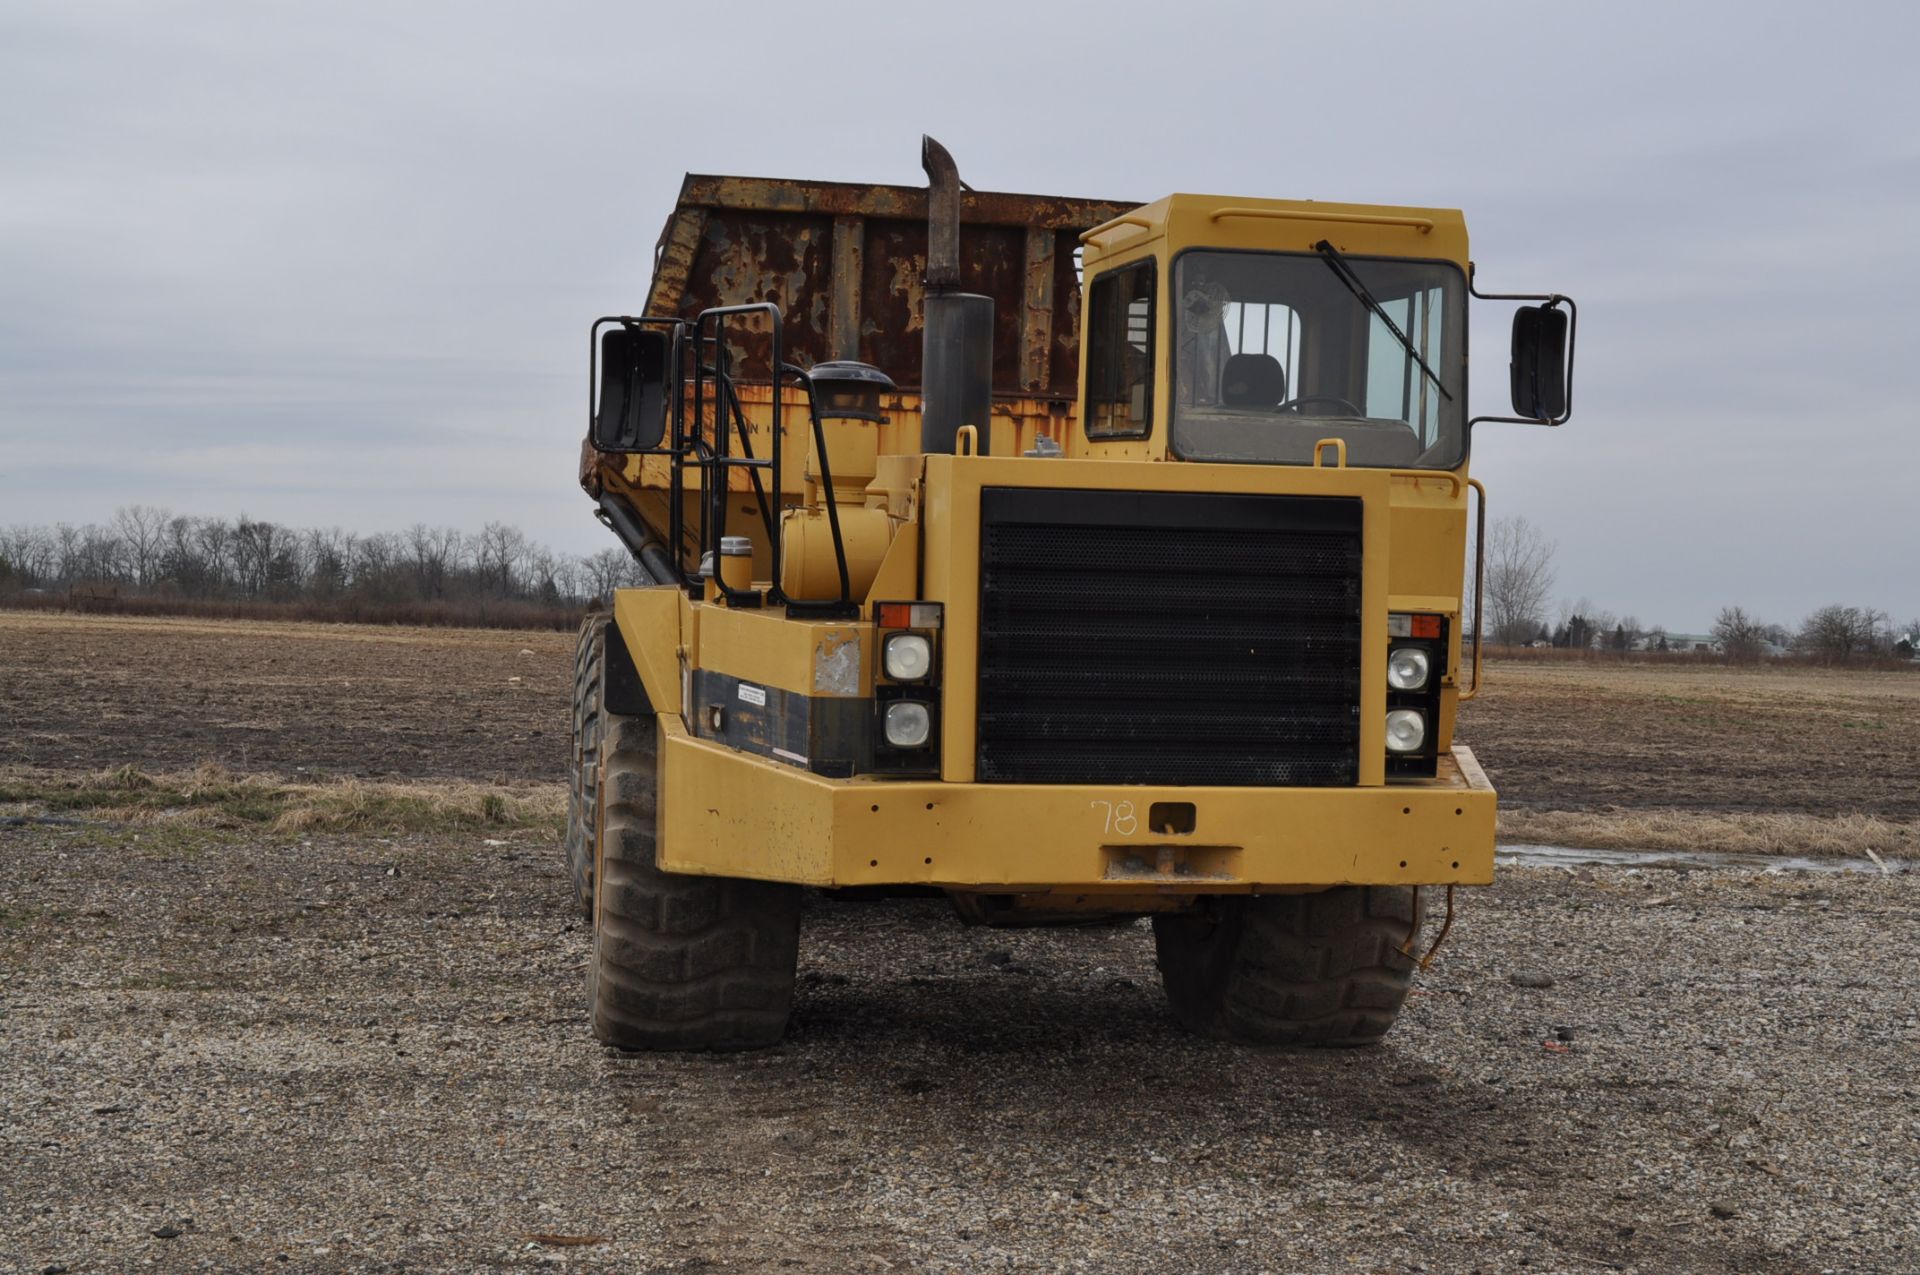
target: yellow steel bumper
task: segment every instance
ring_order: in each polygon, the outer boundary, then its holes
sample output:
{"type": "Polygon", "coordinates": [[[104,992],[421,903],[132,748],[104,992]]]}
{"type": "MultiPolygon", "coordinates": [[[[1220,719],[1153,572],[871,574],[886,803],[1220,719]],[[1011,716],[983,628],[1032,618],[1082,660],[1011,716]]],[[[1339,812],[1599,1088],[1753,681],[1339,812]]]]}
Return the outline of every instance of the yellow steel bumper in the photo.
{"type": "Polygon", "coordinates": [[[1459,747],[1441,761],[1439,778],[1383,787],[1286,789],[983,784],[858,779],[832,780],[689,737],[676,716],[663,714],[660,866],[667,871],[784,881],[818,886],[929,885],[1013,892],[1208,893],[1356,884],[1486,884],[1492,880],[1496,795],[1469,751],[1459,747]]]}

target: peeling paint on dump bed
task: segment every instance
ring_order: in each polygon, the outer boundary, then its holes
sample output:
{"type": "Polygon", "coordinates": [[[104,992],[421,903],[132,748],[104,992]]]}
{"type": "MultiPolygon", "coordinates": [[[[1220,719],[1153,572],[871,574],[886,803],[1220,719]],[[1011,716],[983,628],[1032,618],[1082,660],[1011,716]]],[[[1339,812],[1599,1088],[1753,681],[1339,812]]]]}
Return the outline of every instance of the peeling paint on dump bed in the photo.
{"type": "MultiPolygon", "coordinates": [[[[855,357],[885,370],[904,391],[920,387],[928,192],[921,188],[689,175],[664,232],[645,313],[690,318],[709,307],[771,301],[782,308],[784,356],[802,367],[833,357],[855,357]]],[[[961,195],[961,287],[994,298],[994,389],[1000,397],[1072,399],[1078,370],[1078,288],[1072,267],[1080,233],[1136,206],[1135,202],[967,191],[961,195]]],[[[739,377],[762,382],[769,376],[767,335],[744,322],[731,332],[739,377]]]]}

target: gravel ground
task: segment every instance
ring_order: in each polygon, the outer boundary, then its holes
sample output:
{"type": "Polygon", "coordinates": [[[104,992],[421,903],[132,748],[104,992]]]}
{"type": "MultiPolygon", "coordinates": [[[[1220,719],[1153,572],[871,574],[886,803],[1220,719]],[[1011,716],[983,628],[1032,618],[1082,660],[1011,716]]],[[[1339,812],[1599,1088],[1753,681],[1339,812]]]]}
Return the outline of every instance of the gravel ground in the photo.
{"type": "Polygon", "coordinates": [[[1449,944],[1385,1046],[1345,1053],[1247,1051],[1183,1037],[1164,1012],[1145,928],[1017,932],[963,929],[935,902],[819,903],[806,917],[802,993],[789,1043],[751,1056],[625,1058],[591,1043],[581,1008],[586,934],[572,918],[556,850],[541,842],[331,840],[265,845],[215,831],[0,826],[0,1269],[360,1270],[881,1271],[1913,1271],[1920,1268],[1920,979],[1909,953],[1920,925],[1920,877],[1510,869],[1492,889],[1469,893],[1449,944]]]}

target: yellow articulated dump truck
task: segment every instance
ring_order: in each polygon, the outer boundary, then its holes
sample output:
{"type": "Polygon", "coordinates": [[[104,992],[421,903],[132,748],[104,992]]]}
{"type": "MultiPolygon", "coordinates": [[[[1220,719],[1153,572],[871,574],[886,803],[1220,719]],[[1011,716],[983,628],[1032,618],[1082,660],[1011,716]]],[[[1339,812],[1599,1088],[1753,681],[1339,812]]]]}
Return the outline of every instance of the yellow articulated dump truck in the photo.
{"type": "Polygon", "coordinates": [[[938,142],[924,140],[925,189],[689,175],[662,236],[645,312],[594,323],[582,485],[649,585],[621,590],[582,630],[575,669],[573,791],[565,854],[594,935],[589,987],[594,1034],[622,1049],[737,1049],[777,1042],[789,1021],[805,890],[862,898],[942,891],[972,924],[1061,924],[1149,916],[1172,1013],[1190,1030],[1246,1043],[1354,1045],[1388,1032],[1420,958],[1423,890],[1491,881],[1496,794],[1454,733],[1457,704],[1477,686],[1477,615],[1463,584],[1485,515],[1468,470],[1468,296],[1514,303],[1510,416],[1478,418],[1558,424],[1569,415],[1574,307],[1565,297],[1478,294],[1461,214],[1450,210],[1177,194],[1149,203],[972,192],[938,142]]]}

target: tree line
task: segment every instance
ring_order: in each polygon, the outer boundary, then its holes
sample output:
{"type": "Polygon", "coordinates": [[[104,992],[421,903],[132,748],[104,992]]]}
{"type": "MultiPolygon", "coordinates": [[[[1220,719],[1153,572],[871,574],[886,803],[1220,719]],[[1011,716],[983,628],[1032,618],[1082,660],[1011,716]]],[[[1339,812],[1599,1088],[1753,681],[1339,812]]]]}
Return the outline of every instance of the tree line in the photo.
{"type": "Polygon", "coordinates": [[[295,528],[243,514],[234,519],[180,515],[150,505],[121,507],[107,523],[8,526],[0,529],[0,596],[67,595],[132,597],[197,602],[344,604],[402,607],[421,604],[514,603],[553,609],[574,609],[619,587],[641,582],[631,556],[617,544],[585,556],[554,552],[505,522],[489,522],[476,532],[418,523],[403,531],[364,534],[333,528],[295,528]]]}
{"type": "MultiPolygon", "coordinates": [[[[1584,598],[1554,606],[1556,543],[1525,517],[1494,519],[1487,533],[1484,590],[1485,624],[1489,640],[1506,646],[1542,645],[1574,650],[1692,651],[1697,641],[1682,640],[1660,625],[1645,626],[1636,615],[1616,616],[1584,598]]],[[[1722,607],[1706,639],[1712,652],[1740,662],[1790,654],[1831,664],[1869,658],[1912,658],[1920,641],[1920,616],[1897,625],[1886,610],[1834,603],[1818,609],[1795,626],[1765,621],[1737,605],[1722,607]]]]}

